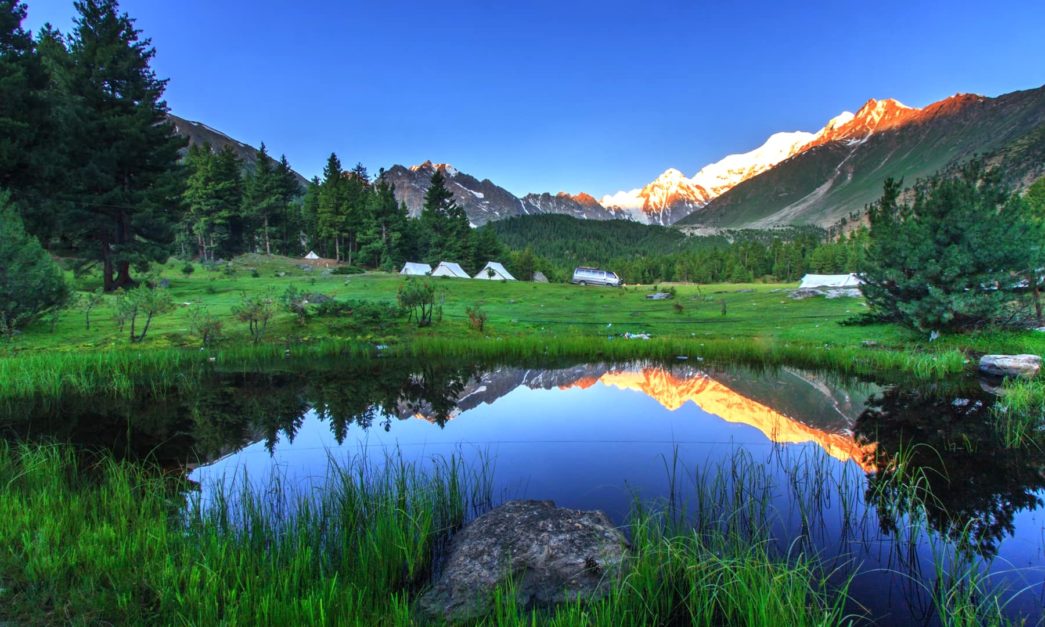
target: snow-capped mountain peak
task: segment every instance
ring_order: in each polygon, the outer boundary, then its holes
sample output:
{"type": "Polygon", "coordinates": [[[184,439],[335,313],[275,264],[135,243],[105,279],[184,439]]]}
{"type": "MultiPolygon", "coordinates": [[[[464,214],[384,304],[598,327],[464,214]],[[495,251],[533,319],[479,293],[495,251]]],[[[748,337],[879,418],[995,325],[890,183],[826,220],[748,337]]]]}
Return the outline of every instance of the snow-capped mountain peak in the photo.
{"type": "Polygon", "coordinates": [[[604,196],[601,201],[602,205],[612,210],[626,210],[636,219],[643,222],[662,224],[669,224],[680,217],[677,213],[687,213],[704,205],[710,198],[708,191],[688,178],[679,169],[669,168],[650,183],[642,188],[604,196]]]}
{"type": "Polygon", "coordinates": [[[692,182],[706,189],[712,198],[720,195],[734,186],[770,168],[798,152],[816,136],[812,133],[801,131],[781,132],[772,135],[760,146],[748,152],[729,155],[714,163],[707,165],[694,175],[692,182]]]}

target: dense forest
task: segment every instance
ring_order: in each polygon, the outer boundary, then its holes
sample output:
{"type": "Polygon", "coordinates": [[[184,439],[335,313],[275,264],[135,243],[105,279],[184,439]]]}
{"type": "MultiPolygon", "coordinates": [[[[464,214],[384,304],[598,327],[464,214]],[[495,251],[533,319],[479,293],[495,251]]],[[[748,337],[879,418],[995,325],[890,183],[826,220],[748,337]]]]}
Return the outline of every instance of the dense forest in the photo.
{"type": "Polygon", "coordinates": [[[867,237],[866,229],[859,229],[828,242],[825,231],[815,227],[791,227],[766,231],[738,230],[707,237],[688,236],[672,228],[621,221],[588,221],[562,215],[519,216],[491,223],[479,230],[495,230],[498,239],[513,250],[509,267],[536,268],[553,280],[568,280],[575,266],[584,265],[603,267],[617,272],[627,282],[649,283],[661,281],[724,282],[748,282],[756,280],[794,281],[807,272],[830,273],[850,272],[859,269],[867,237]]]}

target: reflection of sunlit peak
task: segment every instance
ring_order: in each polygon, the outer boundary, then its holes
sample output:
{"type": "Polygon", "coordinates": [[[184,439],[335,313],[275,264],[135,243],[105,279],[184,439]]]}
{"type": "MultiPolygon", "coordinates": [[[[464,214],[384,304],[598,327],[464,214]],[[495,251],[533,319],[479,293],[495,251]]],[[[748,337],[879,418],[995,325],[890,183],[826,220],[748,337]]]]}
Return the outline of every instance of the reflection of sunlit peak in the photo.
{"type": "Polygon", "coordinates": [[[572,388],[587,389],[599,382],[599,378],[590,376],[588,377],[583,377],[578,379],[572,383],[558,387],[563,390],[572,388]]]}
{"type": "Polygon", "coordinates": [[[843,461],[852,459],[866,471],[873,472],[872,454],[875,448],[874,444],[861,445],[849,434],[825,432],[788,417],[767,406],[744,396],[702,373],[682,379],[664,368],[646,368],[639,371],[626,371],[608,372],[599,379],[603,384],[621,389],[638,391],[647,395],[673,412],[690,400],[706,412],[718,416],[728,422],[753,426],[775,443],[794,443],[815,442],[833,457],[843,461]]]}

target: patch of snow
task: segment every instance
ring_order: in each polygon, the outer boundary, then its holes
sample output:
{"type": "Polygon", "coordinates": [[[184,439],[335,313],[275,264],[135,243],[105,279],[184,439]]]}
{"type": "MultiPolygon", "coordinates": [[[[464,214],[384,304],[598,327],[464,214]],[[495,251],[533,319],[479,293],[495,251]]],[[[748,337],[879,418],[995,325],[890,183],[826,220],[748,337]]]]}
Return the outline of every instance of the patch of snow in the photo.
{"type": "Polygon", "coordinates": [[[778,163],[797,153],[800,149],[816,137],[813,133],[802,131],[774,133],[760,146],[748,152],[729,155],[714,163],[705,166],[692,177],[691,182],[704,188],[712,197],[716,197],[743,181],[771,168],[778,163]]]}

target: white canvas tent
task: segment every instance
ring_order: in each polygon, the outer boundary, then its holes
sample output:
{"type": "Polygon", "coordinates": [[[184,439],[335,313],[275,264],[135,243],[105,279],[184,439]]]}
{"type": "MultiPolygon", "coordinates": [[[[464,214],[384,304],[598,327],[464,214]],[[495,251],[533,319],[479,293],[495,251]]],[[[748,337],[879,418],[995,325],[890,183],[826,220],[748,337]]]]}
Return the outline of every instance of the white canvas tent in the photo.
{"type": "Polygon", "coordinates": [[[425,263],[406,262],[400,272],[401,275],[421,276],[432,275],[432,269],[430,265],[425,263]]]}
{"type": "Polygon", "coordinates": [[[549,283],[548,279],[541,271],[536,271],[533,276],[533,282],[542,283],[549,283]]]}
{"type": "Polygon", "coordinates": [[[823,288],[834,289],[857,288],[863,283],[858,276],[854,274],[828,275],[810,274],[806,274],[801,280],[799,288],[823,288]]]}
{"type": "Polygon", "coordinates": [[[432,276],[437,277],[443,276],[457,278],[472,278],[457,263],[442,261],[432,272],[432,276]]]}
{"type": "Polygon", "coordinates": [[[309,251],[304,257],[304,259],[311,260],[317,260],[321,258],[313,251],[309,251]]]}
{"type": "Polygon", "coordinates": [[[490,261],[472,278],[486,280],[508,280],[512,281],[516,280],[500,263],[490,261]]]}

